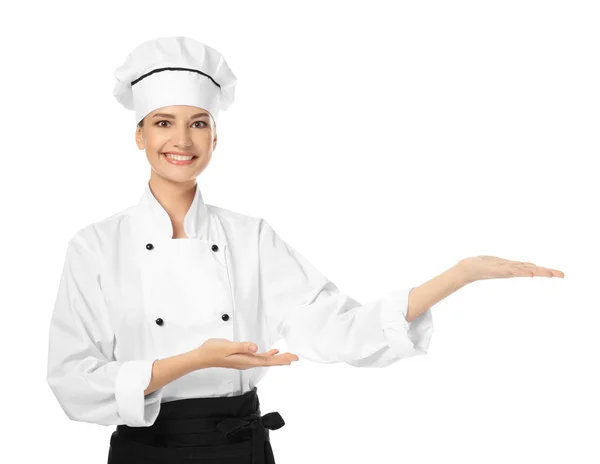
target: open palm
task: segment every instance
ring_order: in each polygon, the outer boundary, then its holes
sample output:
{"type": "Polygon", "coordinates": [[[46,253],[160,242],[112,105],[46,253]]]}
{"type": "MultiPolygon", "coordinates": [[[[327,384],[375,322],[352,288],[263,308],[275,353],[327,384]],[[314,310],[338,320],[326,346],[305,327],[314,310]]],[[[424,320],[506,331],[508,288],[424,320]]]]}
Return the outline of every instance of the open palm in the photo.
{"type": "Polygon", "coordinates": [[[532,277],[536,276],[545,277],[555,277],[564,278],[564,273],[558,270],[542,267],[530,262],[513,261],[497,257],[484,255],[480,256],[465,258],[458,263],[464,270],[469,280],[473,281],[500,278],[523,277],[532,277]]]}

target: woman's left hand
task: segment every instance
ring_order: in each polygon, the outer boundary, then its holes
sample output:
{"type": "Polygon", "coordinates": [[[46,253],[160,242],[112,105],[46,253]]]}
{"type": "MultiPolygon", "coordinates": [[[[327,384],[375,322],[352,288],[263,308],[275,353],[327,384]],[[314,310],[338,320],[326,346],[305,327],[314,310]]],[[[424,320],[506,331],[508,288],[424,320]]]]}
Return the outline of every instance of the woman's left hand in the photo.
{"type": "Polygon", "coordinates": [[[564,272],[557,270],[538,266],[533,263],[513,261],[493,256],[477,256],[463,259],[459,261],[458,266],[464,273],[466,279],[470,282],[488,279],[518,277],[532,277],[536,276],[545,277],[557,277],[564,278],[564,272]]]}

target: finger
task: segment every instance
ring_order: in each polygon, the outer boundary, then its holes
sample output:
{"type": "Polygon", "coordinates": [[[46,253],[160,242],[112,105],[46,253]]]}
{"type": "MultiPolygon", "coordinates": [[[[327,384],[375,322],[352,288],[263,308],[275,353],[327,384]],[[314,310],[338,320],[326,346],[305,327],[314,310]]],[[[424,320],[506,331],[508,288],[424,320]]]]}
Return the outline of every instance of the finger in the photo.
{"type": "Polygon", "coordinates": [[[550,268],[541,267],[533,263],[527,262],[518,262],[517,264],[525,268],[534,268],[534,272],[540,271],[543,274],[535,274],[538,275],[542,275],[552,277],[559,277],[564,278],[564,274],[562,271],[550,268]]]}
{"type": "Polygon", "coordinates": [[[251,366],[258,367],[282,365],[287,365],[291,364],[292,359],[288,359],[282,355],[274,356],[265,356],[249,354],[237,354],[236,356],[240,356],[244,358],[244,363],[251,366]]]}
{"type": "Polygon", "coordinates": [[[279,350],[270,350],[270,351],[262,353],[247,353],[245,354],[251,356],[254,358],[258,360],[258,362],[265,362],[270,359],[276,358],[280,359],[283,355],[280,355],[276,356],[276,352],[279,350]]]}
{"type": "Polygon", "coordinates": [[[527,276],[532,277],[536,276],[547,277],[554,277],[552,276],[560,277],[565,275],[560,271],[554,270],[534,265],[532,263],[528,263],[525,265],[514,265],[513,270],[516,276],[527,276]]]}
{"type": "MultiPolygon", "coordinates": [[[[283,354],[272,356],[274,355],[269,356],[260,354],[245,353],[245,354],[240,353],[232,356],[237,357],[241,356],[245,358],[246,362],[254,366],[262,366],[285,365],[290,365],[294,361],[298,361],[299,359],[297,355],[288,352],[283,354]]],[[[270,350],[270,352],[279,350],[273,349],[275,350],[270,350]]]]}
{"type": "Polygon", "coordinates": [[[545,274],[551,277],[559,277],[564,278],[564,274],[562,271],[550,268],[540,267],[538,267],[539,269],[544,270],[545,274]]]}
{"type": "Polygon", "coordinates": [[[257,356],[271,356],[278,352],[280,350],[276,349],[272,349],[267,352],[259,353],[258,352],[257,356]]]}
{"type": "Polygon", "coordinates": [[[239,342],[238,345],[238,349],[240,353],[248,353],[246,352],[255,353],[258,349],[257,345],[251,342],[239,342]]]}
{"type": "Polygon", "coordinates": [[[541,267],[537,267],[536,269],[537,273],[536,275],[551,277],[564,277],[564,273],[563,272],[558,270],[541,267]]]}
{"type": "Polygon", "coordinates": [[[296,355],[292,353],[287,352],[280,356],[283,356],[287,359],[291,361],[298,361],[299,359],[300,358],[296,355]]]}
{"type": "MultiPolygon", "coordinates": [[[[264,359],[274,358],[277,359],[282,359],[287,356],[284,354],[276,355],[273,351],[275,350],[272,350],[263,355],[256,355],[261,357],[264,359]]],[[[276,350],[274,351],[278,351],[280,350],[276,350]]]]}
{"type": "Polygon", "coordinates": [[[264,359],[267,365],[290,365],[294,361],[298,360],[297,356],[290,353],[286,353],[270,357],[264,359]]]}

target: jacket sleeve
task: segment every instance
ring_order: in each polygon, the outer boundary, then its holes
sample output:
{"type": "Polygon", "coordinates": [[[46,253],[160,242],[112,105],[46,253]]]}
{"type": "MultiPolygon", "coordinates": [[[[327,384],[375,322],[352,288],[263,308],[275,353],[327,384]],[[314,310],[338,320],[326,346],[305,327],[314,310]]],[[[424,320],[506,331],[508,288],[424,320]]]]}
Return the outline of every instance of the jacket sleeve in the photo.
{"type": "Polygon", "coordinates": [[[153,359],[115,361],[113,353],[115,337],[110,325],[107,309],[101,287],[99,269],[100,261],[79,233],[69,241],[49,330],[47,382],[64,412],[72,420],[106,425],[151,426],[159,414],[163,388],[144,396],[144,392],[151,380],[153,359]]]}
{"type": "Polygon", "coordinates": [[[340,292],[336,285],[323,275],[301,254],[282,240],[265,220],[261,218],[259,256],[260,301],[270,335],[270,346],[283,337],[290,352],[315,362],[326,363],[344,362],[355,367],[385,367],[403,358],[427,353],[433,330],[431,308],[409,323],[406,319],[409,295],[412,288],[395,290],[365,305],[340,292]]]}

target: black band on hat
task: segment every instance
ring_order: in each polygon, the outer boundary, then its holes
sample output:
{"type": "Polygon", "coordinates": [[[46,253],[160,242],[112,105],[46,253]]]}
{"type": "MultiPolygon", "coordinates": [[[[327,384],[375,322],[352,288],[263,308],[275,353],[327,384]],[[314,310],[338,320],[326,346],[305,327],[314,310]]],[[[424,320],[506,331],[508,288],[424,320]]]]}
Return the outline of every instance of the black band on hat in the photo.
{"type": "Polygon", "coordinates": [[[147,73],[143,75],[135,80],[131,82],[131,86],[135,85],[138,82],[148,76],[154,73],[164,71],[189,71],[196,72],[203,75],[207,77],[216,85],[220,88],[222,87],[209,75],[199,70],[189,68],[177,67],[165,67],[163,68],[158,68],[147,73]]]}

